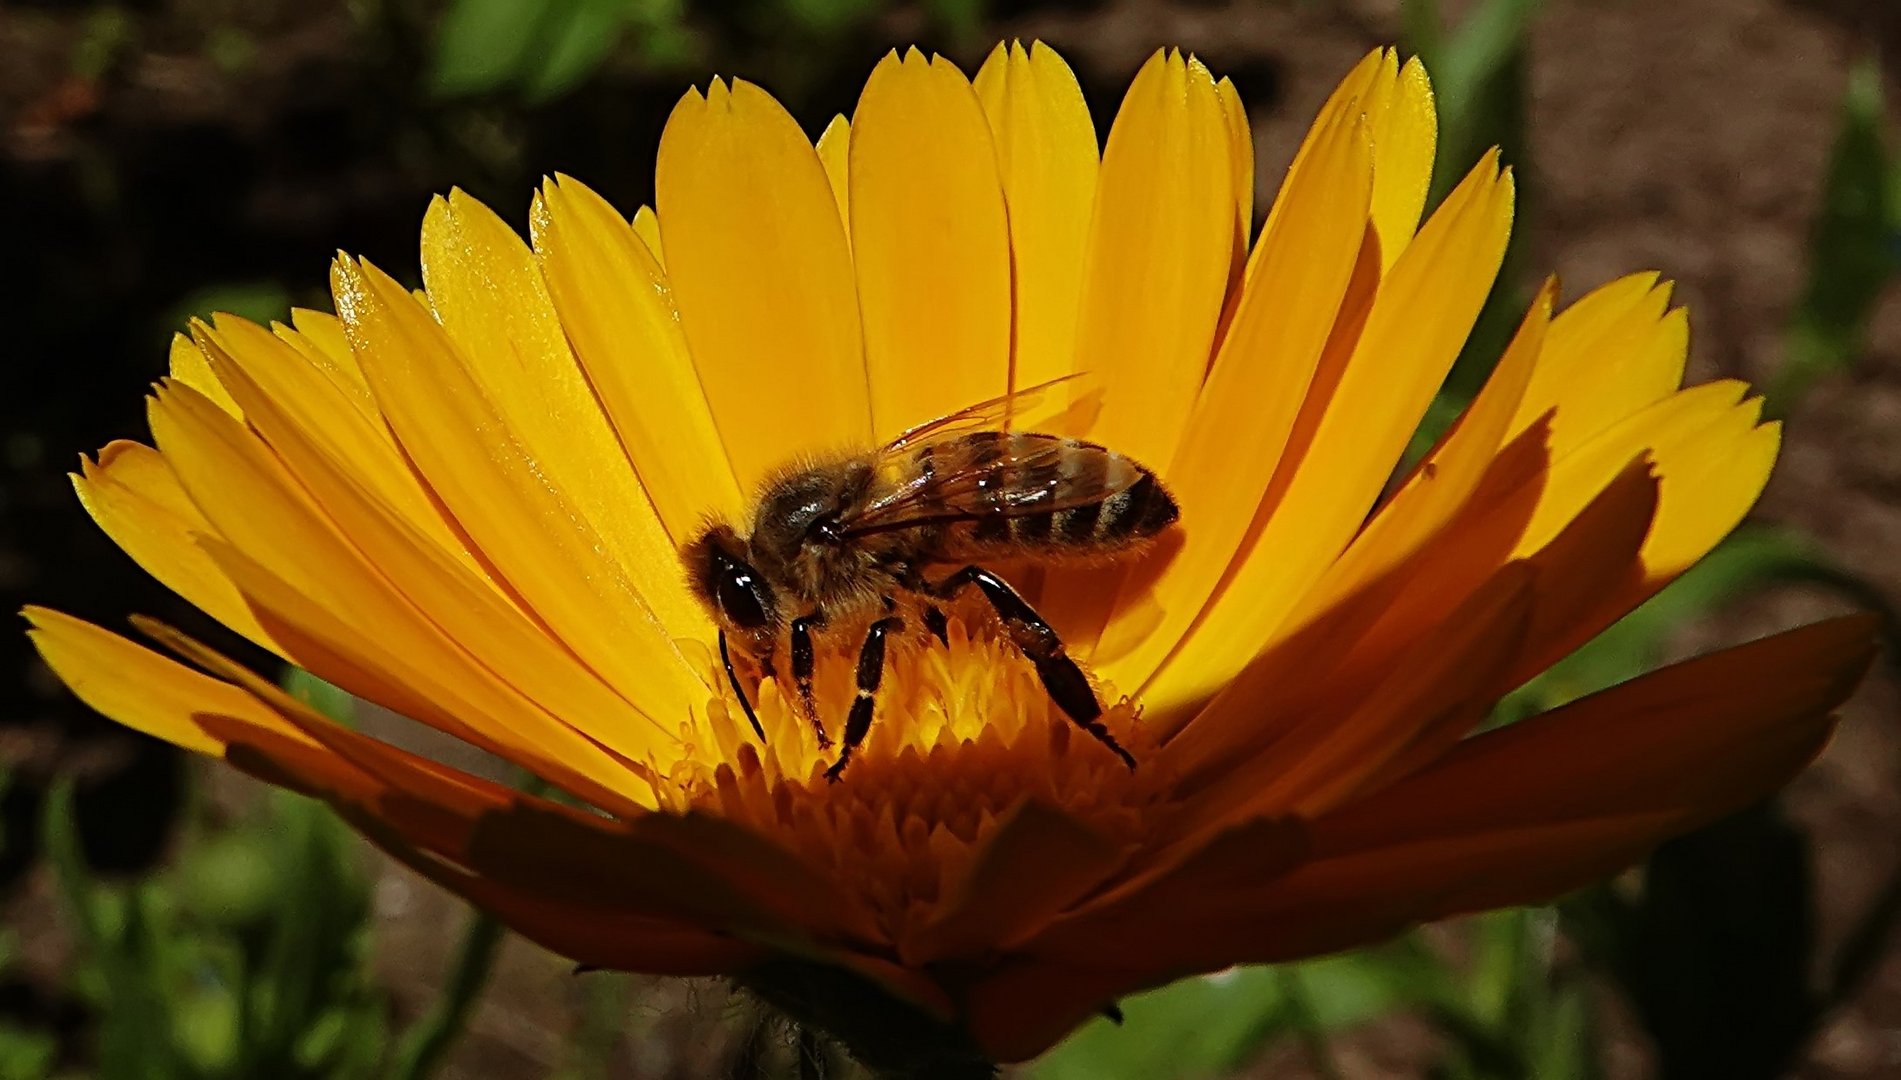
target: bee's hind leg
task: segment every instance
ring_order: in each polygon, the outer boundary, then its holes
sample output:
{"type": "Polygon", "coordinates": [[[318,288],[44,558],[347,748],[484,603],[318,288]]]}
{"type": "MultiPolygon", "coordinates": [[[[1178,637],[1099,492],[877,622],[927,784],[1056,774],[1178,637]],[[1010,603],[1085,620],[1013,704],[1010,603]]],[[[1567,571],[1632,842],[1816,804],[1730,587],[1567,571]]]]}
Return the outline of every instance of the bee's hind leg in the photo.
{"type": "Polygon", "coordinates": [[[877,692],[882,682],[887,636],[901,631],[904,624],[900,617],[894,615],[882,618],[872,623],[860,651],[856,672],[856,694],[848,716],[839,758],[825,773],[828,780],[836,782],[847,765],[852,752],[866,738],[875,710],[877,692]]]}
{"type": "Polygon", "coordinates": [[[790,646],[792,674],[805,716],[814,728],[820,749],[828,749],[832,743],[818,714],[814,689],[815,651],[811,635],[812,628],[823,626],[823,617],[816,613],[793,620],[790,630],[790,646]]]}
{"type": "Polygon", "coordinates": [[[1013,641],[1031,662],[1051,699],[1073,722],[1118,756],[1132,770],[1137,762],[1100,720],[1103,711],[1085,674],[1067,654],[1057,633],[1008,583],[982,567],[970,565],[951,575],[931,590],[941,598],[949,599],[974,583],[1003,623],[1013,641]]]}
{"type": "Polygon", "coordinates": [[[762,744],[766,741],[765,733],[752,705],[740,682],[733,665],[725,631],[721,629],[718,634],[718,650],[726,676],[746,718],[762,744]]]}

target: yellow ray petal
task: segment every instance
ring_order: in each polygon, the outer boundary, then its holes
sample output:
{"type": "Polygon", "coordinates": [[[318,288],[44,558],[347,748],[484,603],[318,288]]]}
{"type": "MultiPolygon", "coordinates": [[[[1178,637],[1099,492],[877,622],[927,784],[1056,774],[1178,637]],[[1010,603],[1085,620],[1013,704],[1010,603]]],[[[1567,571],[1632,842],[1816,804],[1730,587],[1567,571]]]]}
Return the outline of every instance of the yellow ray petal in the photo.
{"type": "MultiPolygon", "coordinates": [[[[433,202],[422,229],[422,267],[431,305],[473,381],[540,471],[535,481],[559,493],[597,539],[604,556],[633,585],[652,612],[674,636],[703,633],[709,629],[703,609],[687,591],[676,568],[675,547],[572,351],[533,255],[518,235],[482,204],[458,191],[433,202]]],[[[719,460],[693,459],[686,481],[698,487],[720,471],[719,460]]]]}
{"type": "Polygon", "coordinates": [[[852,120],[849,169],[852,247],[864,333],[866,371],[870,383],[874,439],[882,442],[911,427],[1004,392],[1008,388],[1011,314],[1010,253],[1004,199],[989,127],[967,79],[950,61],[911,50],[902,60],[893,51],[872,72],[852,120]]]}
{"type": "Polygon", "coordinates": [[[385,428],[380,411],[350,348],[341,323],[333,314],[307,309],[292,309],[292,326],[274,323],[271,331],[294,348],[361,412],[377,426],[385,428]]]}
{"type": "Polygon", "coordinates": [[[845,223],[848,236],[851,228],[850,205],[849,159],[851,144],[851,123],[842,113],[832,119],[816,142],[815,147],[825,171],[829,185],[837,202],[841,221],[845,223]]]}
{"type": "Polygon", "coordinates": [[[414,607],[476,660],[540,707],[519,734],[549,748],[584,746],[576,731],[632,761],[671,758],[676,717],[663,728],[619,697],[493,586],[477,566],[446,551],[346,460],[330,452],[323,442],[298,424],[276,399],[251,382],[243,368],[221,369],[238,399],[248,404],[253,423],[342,532],[414,607]],[[571,731],[549,732],[542,709],[571,731]]]}
{"type": "MultiPolygon", "coordinates": [[[[371,490],[433,546],[480,573],[476,561],[413,472],[379,415],[373,420],[353,406],[347,393],[290,342],[246,320],[224,315],[214,329],[200,324],[193,329],[217,376],[229,388],[247,381],[255,408],[258,395],[268,397],[284,422],[276,430],[292,424],[301,438],[315,442],[329,458],[371,490]]],[[[266,441],[276,445],[275,432],[263,430],[266,441]]]]}
{"type": "Polygon", "coordinates": [[[736,79],[730,90],[716,79],[705,96],[690,91],[676,107],[662,136],[656,174],[657,205],[676,303],[713,413],[742,490],[750,493],[764,475],[800,453],[870,440],[870,417],[856,296],[845,232],[826,175],[811,142],[772,97],[754,85],[736,79]]]}
{"type": "Polygon", "coordinates": [[[1092,437],[1165,474],[1206,371],[1234,247],[1233,175],[1230,139],[1219,92],[1204,66],[1177,53],[1156,53],[1136,76],[1112,129],[1099,173],[1083,289],[1077,367],[1099,376],[1106,395],[1092,437]]]}
{"type": "Polygon", "coordinates": [[[1394,497],[1379,511],[1298,607],[1292,619],[1297,623],[1361,585],[1391,570],[1446,525],[1472,496],[1505,441],[1510,422],[1546,346],[1556,294],[1556,281],[1547,281],[1480,394],[1394,497]]]}
{"type": "Polygon", "coordinates": [[[1280,469],[1293,469],[1282,496],[1257,517],[1256,529],[1197,624],[1147,686],[1144,699],[1163,712],[1187,707],[1224,683],[1261,649],[1301,595],[1358,530],[1412,431],[1458,353],[1496,274],[1510,226],[1513,193],[1509,172],[1499,174],[1495,157],[1488,156],[1435,214],[1381,284],[1364,328],[1331,394],[1310,399],[1304,410],[1320,410],[1303,442],[1301,424],[1280,469]]]}
{"type": "MultiPolygon", "coordinates": [[[[340,260],[333,273],[337,304],[361,361],[400,441],[432,488],[496,571],[569,649],[648,715],[683,717],[704,706],[710,694],[694,668],[681,659],[673,639],[626,568],[558,488],[547,485],[537,459],[518,442],[479,386],[473,383],[435,320],[392,280],[372,267],[340,260]]],[[[659,565],[643,568],[655,577],[664,571],[659,565]]]]}
{"type": "Polygon", "coordinates": [[[150,411],[153,431],[185,490],[225,539],[199,539],[219,567],[232,580],[291,659],[337,685],[531,767],[544,766],[543,776],[588,771],[608,787],[629,782],[627,771],[597,747],[552,723],[534,704],[507,689],[396,593],[369,562],[340,538],[255,436],[187,387],[162,385],[150,411]]]}
{"type": "Polygon", "coordinates": [[[1402,65],[1388,95],[1370,104],[1368,111],[1374,122],[1373,136],[1376,159],[1372,219],[1380,236],[1385,268],[1389,273],[1414,236],[1425,203],[1432,174],[1437,138],[1436,110],[1433,93],[1425,68],[1416,56],[1402,65]]]}
{"type": "Polygon", "coordinates": [[[154,578],[223,624],[261,646],[283,655],[281,650],[252,613],[235,586],[196,543],[196,536],[216,533],[182,489],[160,453],[141,444],[118,440],[99,451],[97,463],[82,457],[82,472],[70,477],[83,506],[109,537],[154,578]]]}
{"type": "Polygon", "coordinates": [[[1658,285],[1655,273],[1633,275],[1599,288],[1564,310],[1554,322],[1552,337],[1513,420],[1512,433],[1525,429],[1537,418],[1550,412],[1553,453],[1561,456],[1604,429],[1675,391],[1681,379],[1688,346],[1688,315],[1680,309],[1666,313],[1671,285],[1658,285]]]}
{"type": "Polygon", "coordinates": [[[743,502],[671,301],[668,281],[658,262],[606,201],[572,178],[560,177],[545,184],[532,216],[535,249],[564,328],[673,542],[685,543],[707,514],[736,519],[743,502]]]}
{"type": "Polygon", "coordinates": [[[242,414],[229,393],[218,381],[203,354],[187,335],[175,333],[170,347],[169,370],[173,379],[197,391],[232,415],[242,419],[242,414]]]}
{"type": "Polygon", "coordinates": [[[1007,205],[1014,272],[1014,328],[1013,387],[1033,386],[1074,372],[1078,312],[1099,162],[1095,130],[1075,76],[1055,50],[1039,42],[1027,47],[998,45],[979,72],[974,83],[994,134],[1007,205]]]}
{"type": "Polygon", "coordinates": [[[1233,192],[1237,213],[1238,250],[1245,259],[1251,232],[1255,189],[1254,138],[1245,107],[1231,78],[1223,77],[1217,84],[1230,139],[1230,159],[1233,172],[1233,192]]]}
{"type": "Polygon", "coordinates": [[[1343,112],[1312,140],[1312,151],[1288,176],[1254,256],[1244,292],[1167,479],[1189,525],[1183,529],[1182,550],[1152,579],[1138,572],[1130,579],[1094,661],[1116,686],[1139,687],[1172,648],[1205,603],[1260,506],[1341,305],[1358,257],[1372,183],[1371,151],[1363,119],[1343,112]],[[1150,618],[1140,591],[1151,590],[1161,618],[1150,618]]]}
{"type": "Polygon", "coordinates": [[[664,269],[665,261],[658,218],[651,206],[641,205],[631,220],[631,226],[635,234],[644,244],[655,261],[664,269]]]}
{"type": "Polygon", "coordinates": [[[92,624],[48,609],[28,606],[23,612],[30,624],[29,636],[49,668],[89,707],[129,727],[190,750],[215,755],[223,752],[224,743],[208,734],[193,720],[194,714],[217,714],[238,718],[307,745],[310,741],[236,687],[192,670],[92,624]]]}

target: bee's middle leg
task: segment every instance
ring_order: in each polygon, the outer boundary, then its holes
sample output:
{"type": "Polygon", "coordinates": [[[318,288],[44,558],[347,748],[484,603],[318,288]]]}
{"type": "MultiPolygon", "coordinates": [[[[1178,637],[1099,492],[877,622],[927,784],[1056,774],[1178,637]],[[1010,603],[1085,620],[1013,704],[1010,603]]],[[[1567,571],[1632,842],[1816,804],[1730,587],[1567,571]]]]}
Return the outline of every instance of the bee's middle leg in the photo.
{"type": "Polygon", "coordinates": [[[1027,656],[1053,702],[1078,726],[1118,756],[1131,770],[1137,766],[1135,760],[1100,720],[1103,710],[1083,670],[1069,657],[1059,636],[1046,620],[1005,581],[984,568],[972,564],[953,574],[931,589],[939,597],[949,599],[974,583],[1003,623],[1013,642],[1027,656]]]}
{"type": "Polygon", "coordinates": [[[836,782],[847,765],[853,750],[860,745],[868,733],[875,709],[877,692],[882,682],[887,636],[902,631],[904,623],[900,617],[891,614],[872,623],[860,651],[856,673],[856,694],[849,712],[839,758],[826,772],[827,779],[836,782]]]}
{"type": "Polygon", "coordinates": [[[815,651],[811,635],[811,629],[823,626],[823,617],[816,613],[793,620],[790,630],[790,646],[792,674],[805,716],[814,728],[820,749],[828,749],[832,744],[817,710],[814,687],[815,651]]]}

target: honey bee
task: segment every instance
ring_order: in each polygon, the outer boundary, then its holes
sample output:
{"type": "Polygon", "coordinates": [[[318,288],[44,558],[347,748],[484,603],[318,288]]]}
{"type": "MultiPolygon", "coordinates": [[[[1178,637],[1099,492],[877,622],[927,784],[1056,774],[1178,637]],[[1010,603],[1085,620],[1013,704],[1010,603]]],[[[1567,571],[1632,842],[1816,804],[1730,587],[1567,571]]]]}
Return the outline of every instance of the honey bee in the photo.
{"type": "Polygon", "coordinates": [[[680,552],[691,584],[717,624],[719,657],[743,712],[762,743],[766,737],[734,667],[729,638],[755,660],[762,676],[777,677],[775,658],[783,641],[799,702],[823,749],[832,745],[814,701],[815,635],[861,633],[854,698],[845,722],[842,746],[825,776],[836,782],[872,724],[889,640],[907,631],[907,613],[940,642],[949,643],[943,605],[974,586],[1007,635],[1032,665],[1053,702],[1077,725],[1133,768],[1136,762],[1100,721],[1103,710],[1089,681],[1049,624],[1007,582],[981,564],[1006,559],[1053,565],[1097,565],[1133,557],[1180,518],[1177,504],[1151,470],[1109,448],[1077,439],[1009,429],[1009,420],[1047,390],[1073,376],[978,403],[906,431],[880,448],[793,464],[770,477],[760,489],[746,535],[727,522],[711,523],[680,552]],[[930,572],[960,566],[934,581],[930,572]]]}

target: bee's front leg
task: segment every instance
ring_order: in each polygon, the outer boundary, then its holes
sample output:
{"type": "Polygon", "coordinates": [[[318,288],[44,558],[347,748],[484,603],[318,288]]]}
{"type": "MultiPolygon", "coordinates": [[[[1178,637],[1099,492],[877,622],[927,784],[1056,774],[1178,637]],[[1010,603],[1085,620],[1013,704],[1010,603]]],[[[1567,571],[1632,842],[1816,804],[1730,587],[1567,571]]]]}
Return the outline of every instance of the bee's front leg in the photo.
{"type": "Polygon", "coordinates": [[[815,651],[811,635],[812,630],[823,626],[824,620],[820,613],[815,613],[793,620],[790,630],[790,648],[792,673],[804,714],[815,730],[820,749],[828,749],[832,743],[818,714],[814,692],[815,651]]]}

